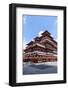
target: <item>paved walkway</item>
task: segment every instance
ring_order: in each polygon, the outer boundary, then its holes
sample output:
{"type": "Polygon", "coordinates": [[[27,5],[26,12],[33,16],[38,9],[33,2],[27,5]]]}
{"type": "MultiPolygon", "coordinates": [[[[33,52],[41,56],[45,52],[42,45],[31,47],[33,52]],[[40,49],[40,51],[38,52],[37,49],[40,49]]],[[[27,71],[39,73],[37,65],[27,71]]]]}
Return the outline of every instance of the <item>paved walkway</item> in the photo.
{"type": "Polygon", "coordinates": [[[47,62],[45,63],[36,63],[38,64],[27,63],[23,65],[23,73],[24,75],[35,74],[48,74],[57,73],[57,62],[47,62]]]}

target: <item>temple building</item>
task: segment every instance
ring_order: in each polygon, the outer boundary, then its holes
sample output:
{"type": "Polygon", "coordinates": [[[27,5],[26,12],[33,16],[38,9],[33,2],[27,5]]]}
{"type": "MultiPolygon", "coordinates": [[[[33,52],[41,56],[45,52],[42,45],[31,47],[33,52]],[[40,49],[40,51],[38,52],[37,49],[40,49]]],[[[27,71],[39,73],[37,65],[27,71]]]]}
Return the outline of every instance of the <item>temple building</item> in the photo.
{"type": "Polygon", "coordinates": [[[34,41],[29,42],[27,45],[26,49],[24,50],[23,57],[23,61],[26,62],[30,62],[28,61],[35,63],[46,62],[48,62],[51,61],[49,62],[53,61],[57,61],[57,43],[53,38],[51,35],[51,33],[46,30],[45,33],[44,31],[40,37],[36,37],[35,36],[34,41]]]}

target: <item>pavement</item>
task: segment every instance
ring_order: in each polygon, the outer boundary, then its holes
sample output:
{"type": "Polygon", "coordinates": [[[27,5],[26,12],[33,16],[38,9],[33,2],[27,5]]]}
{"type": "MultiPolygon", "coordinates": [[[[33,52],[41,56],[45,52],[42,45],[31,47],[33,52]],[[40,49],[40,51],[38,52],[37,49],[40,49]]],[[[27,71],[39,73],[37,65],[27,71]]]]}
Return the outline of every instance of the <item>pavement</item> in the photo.
{"type": "Polygon", "coordinates": [[[23,66],[23,75],[27,75],[36,74],[50,74],[57,73],[57,62],[46,62],[42,63],[34,63],[36,64],[32,63],[24,63],[23,66]]]}

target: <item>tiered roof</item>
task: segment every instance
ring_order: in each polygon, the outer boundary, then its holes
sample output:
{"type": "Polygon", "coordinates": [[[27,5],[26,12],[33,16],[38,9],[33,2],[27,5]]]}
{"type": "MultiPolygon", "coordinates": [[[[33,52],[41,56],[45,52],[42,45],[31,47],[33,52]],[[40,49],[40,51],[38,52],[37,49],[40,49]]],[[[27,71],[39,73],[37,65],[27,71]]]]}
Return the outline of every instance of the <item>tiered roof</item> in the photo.
{"type": "Polygon", "coordinates": [[[54,42],[56,47],[57,42],[53,38],[50,33],[46,30],[45,32],[43,32],[41,37],[36,37],[34,38],[34,41],[31,41],[27,44],[28,46],[25,48],[28,49],[37,46],[41,48],[45,48],[45,46],[42,43],[39,42],[42,42],[42,40],[41,39],[46,36],[46,41],[48,42],[48,41],[51,42],[51,44],[53,44],[54,47],[54,42]],[[49,38],[51,39],[49,40],[49,38]],[[48,37],[48,38],[47,37],[48,37]],[[47,40],[48,39],[48,40],[47,40]]]}
{"type": "Polygon", "coordinates": [[[46,35],[49,36],[50,36],[50,34],[47,30],[41,34],[44,36],[46,35]]]}

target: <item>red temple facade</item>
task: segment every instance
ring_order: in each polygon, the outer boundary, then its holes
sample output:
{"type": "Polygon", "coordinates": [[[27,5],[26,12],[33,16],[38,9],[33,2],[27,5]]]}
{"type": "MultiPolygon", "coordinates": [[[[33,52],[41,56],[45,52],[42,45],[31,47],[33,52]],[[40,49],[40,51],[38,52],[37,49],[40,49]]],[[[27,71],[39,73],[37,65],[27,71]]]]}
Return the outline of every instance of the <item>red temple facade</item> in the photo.
{"type": "Polygon", "coordinates": [[[23,61],[26,62],[30,62],[28,61],[35,63],[44,62],[53,61],[57,61],[57,42],[56,42],[48,31],[44,31],[46,32],[43,32],[41,36],[39,37],[34,38],[34,41],[29,42],[27,45],[26,49],[24,50],[23,61]]]}

